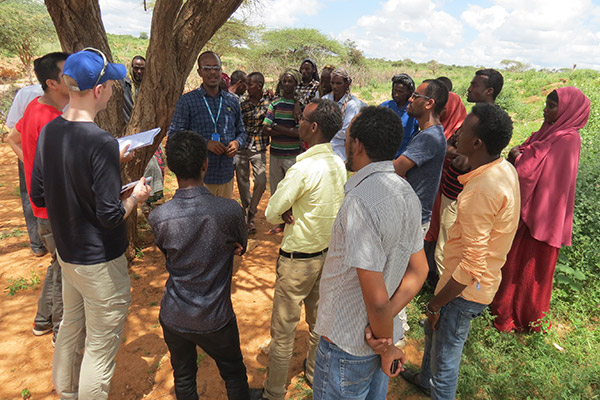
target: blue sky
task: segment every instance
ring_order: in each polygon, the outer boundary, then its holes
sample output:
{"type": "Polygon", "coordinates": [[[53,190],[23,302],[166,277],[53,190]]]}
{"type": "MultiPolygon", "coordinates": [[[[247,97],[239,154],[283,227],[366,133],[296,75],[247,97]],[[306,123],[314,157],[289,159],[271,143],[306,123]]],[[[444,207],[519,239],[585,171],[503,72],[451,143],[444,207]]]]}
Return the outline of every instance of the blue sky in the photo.
{"type": "MultiPolygon", "coordinates": [[[[577,66],[600,69],[600,0],[594,0],[403,0],[259,0],[259,5],[251,10],[239,10],[235,16],[247,18],[250,23],[261,24],[271,28],[288,27],[305,27],[318,29],[325,34],[341,41],[348,39],[355,41],[366,56],[396,60],[408,58],[421,63],[434,59],[446,64],[485,66],[496,67],[503,59],[517,60],[536,67],[557,68],[577,66]]],[[[129,33],[137,36],[141,31],[149,31],[151,15],[143,11],[142,0],[100,0],[106,31],[113,33],[129,33]]]]}

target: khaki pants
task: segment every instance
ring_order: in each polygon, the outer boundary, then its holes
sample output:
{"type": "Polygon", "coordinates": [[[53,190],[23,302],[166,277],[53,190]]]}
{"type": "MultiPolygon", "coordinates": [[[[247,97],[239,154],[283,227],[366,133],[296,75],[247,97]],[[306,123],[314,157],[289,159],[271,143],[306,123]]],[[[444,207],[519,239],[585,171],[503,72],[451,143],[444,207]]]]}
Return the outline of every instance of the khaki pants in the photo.
{"type": "Polygon", "coordinates": [[[231,199],[233,196],[233,177],[230,181],[223,184],[205,184],[206,188],[215,196],[231,199]]]}
{"type": "Polygon", "coordinates": [[[274,156],[270,156],[269,165],[269,177],[270,191],[272,196],[275,192],[278,184],[284,178],[287,171],[296,161],[295,157],[291,158],[282,158],[274,156]]]}
{"type": "Polygon", "coordinates": [[[437,242],[435,250],[434,257],[436,263],[439,276],[441,276],[444,270],[443,261],[444,257],[443,254],[444,246],[448,239],[448,231],[453,224],[455,223],[457,215],[457,201],[450,199],[443,194],[441,195],[440,218],[440,228],[437,242]]]}
{"type": "Polygon", "coordinates": [[[264,397],[271,400],[284,399],[287,388],[287,381],[290,362],[294,348],[295,332],[301,316],[301,303],[305,304],[306,321],[309,325],[310,345],[307,357],[306,372],[307,378],[311,384],[314,370],[316,351],[320,337],[313,331],[316,320],[319,296],[319,286],[322,269],[326,256],[325,254],[307,259],[292,259],[280,256],[277,262],[277,278],[275,286],[274,300],[271,327],[272,340],[269,353],[270,358],[267,373],[267,378],[264,385],[264,397]]]}
{"type": "Polygon", "coordinates": [[[127,261],[124,254],[108,262],[91,265],[80,265],[64,262],[57,251],[57,257],[63,271],[63,290],[64,312],[54,352],[52,376],[54,385],[60,399],[99,400],[107,399],[110,387],[110,382],[115,370],[115,357],[121,341],[121,337],[131,299],[127,261]]]}

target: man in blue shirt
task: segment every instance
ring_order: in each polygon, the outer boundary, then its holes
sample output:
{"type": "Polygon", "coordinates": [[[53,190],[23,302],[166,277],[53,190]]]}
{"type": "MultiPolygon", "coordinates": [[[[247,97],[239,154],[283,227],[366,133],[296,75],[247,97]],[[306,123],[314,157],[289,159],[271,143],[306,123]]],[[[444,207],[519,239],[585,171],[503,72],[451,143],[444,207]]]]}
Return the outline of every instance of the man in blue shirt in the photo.
{"type": "Polygon", "coordinates": [[[229,399],[248,399],[250,395],[246,372],[240,347],[238,327],[231,300],[231,290],[234,254],[241,255],[246,248],[247,238],[245,219],[242,209],[236,201],[213,196],[203,185],[203,178],[208,166],[206,141],[194,132],[187,130],[170,136],[167,141],[166,152],[168,167],[175,173],[179,187],[171,200],[151,212],[148,219],[155,235],[155,242],[166,258],[166,268],[169,273],[159,315],[159,319],[170,354],[174,375],[175,392],[177,399],[198,399],[196,377],[198,368],[196,346],[200,346],[206,353],[216,361],[221,377],[224,379],[229,399]]]}
{"type": "Polygon", "coordinates": [[[417,120],[406,112],[409,103],[409,99],[415,89],[415,84],[413,80],[408,74],[401,73],[393,76],[392,79],[392,100],[385,101],[379,106],[389,108],[397,114],[401,119],[403,126],[403,140],[396,154],[395,158],[399,157],[405,150],[415,133],[419,131],[419,126],[417,120]]]}
{"type": "Polygon", "coordinates": [[[229,198],[233,197],[233,179],[234,173],[233,158],[241,145],[245,143],[246,137],[239,101],[234,95],[220,89],[219,84],[221,80],[221,61],[216,53],[208,51],[201,54],[198,59],[198,72],[203,80],[201,87],[185,94],[178,101],[170,124],[169,134],[183,130],[191,130],[197,132],[207,141],[208,155],[208,169],[204,178],[204,182],[209,191],[214,195],[229,198]]]}

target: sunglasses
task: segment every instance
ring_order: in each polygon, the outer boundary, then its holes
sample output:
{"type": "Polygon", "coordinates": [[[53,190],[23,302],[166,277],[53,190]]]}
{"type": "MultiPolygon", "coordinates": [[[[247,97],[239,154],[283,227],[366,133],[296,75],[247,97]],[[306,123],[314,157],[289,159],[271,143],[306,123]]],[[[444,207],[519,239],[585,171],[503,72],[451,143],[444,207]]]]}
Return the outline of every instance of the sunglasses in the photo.
{"type": "Polygon", "coordinates": [[[104,75],[105,74],[108,63],[107,59],[103,52],[97,49],[91,47],[87,47],[82,50],[83,51],[90,51],[100,55],[103,61],[103,66],[97,79],[94,85],[94,87],[98,85],[99,82],[104,75]]]}
{"type": "Polygon", "coordinates": [[[433,99],[431,97],[424,95],[420,94],[415,91],[415,92],[412,93],[410,97],[413,98],[423,98],[427,100],[433,99]]]}

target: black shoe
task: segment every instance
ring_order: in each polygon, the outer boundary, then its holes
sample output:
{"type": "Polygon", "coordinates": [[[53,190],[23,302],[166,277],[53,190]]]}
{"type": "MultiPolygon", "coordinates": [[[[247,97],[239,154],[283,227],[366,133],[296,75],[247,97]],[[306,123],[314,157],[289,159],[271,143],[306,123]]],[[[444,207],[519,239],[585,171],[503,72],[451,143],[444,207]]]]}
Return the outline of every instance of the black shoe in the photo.
{"type": "Polygon", "coordinates": [[[41,336],[47,334],[51,332],[53,328],[51,324],[47,325],[43,325],[35,323],[33,325],[32,333],[36,336],[41,336]]]}
{"type": "Polygon", "coordinates": [[[417,387],[421,392],[430,397],[431,395],[430,388],[422,386],[419,381],[419,371],[407,368],[403,371],[398,374],[409,383],[417,387]]]}

